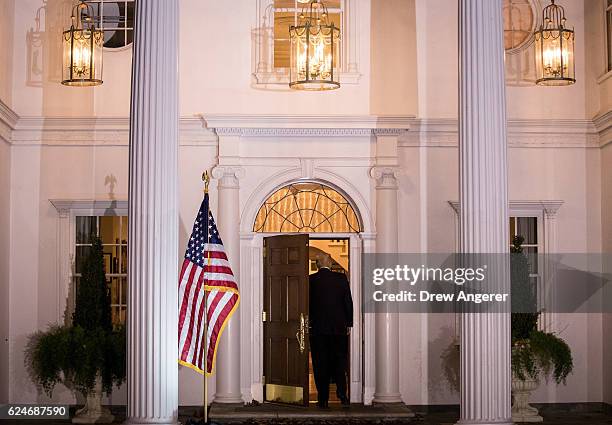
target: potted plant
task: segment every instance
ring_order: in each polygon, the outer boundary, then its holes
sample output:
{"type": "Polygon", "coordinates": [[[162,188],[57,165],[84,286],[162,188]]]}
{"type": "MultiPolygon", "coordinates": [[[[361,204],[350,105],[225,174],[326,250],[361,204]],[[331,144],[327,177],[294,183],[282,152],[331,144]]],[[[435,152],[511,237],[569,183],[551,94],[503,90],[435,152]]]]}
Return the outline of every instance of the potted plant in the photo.
{"type": "Polygon", "coordinates": [[[565,383],[567,377],[573,369],[573,361],[570,348],[565,341],[553,333],[542,331],[537,328],[538,319],[536,289],[529,283],[529,262],[527,257],[523,252],[522,244],[525,238],[516,235],[512,240],[511,256],[512,307],[511,322],[512,348],[512,391],[513,397],[512,416],[513,422],[540,422],[544,419],[539,415],[537,409],[529,405],[530,394],[538,387],[540,378],[544,376],[547,380],[551,375],[557,384],[565,383]]]}
{"type": "Polygon", "coordinates": [[[110,394],[114,385],[119,385],[124,382],[126,374],[125,361],[125,330],[123,326],[114,328],[111,319],[110,297],[105,277],[102,244],[99,238],[93,238],[91,251],[84,260],[83,271],[77,292],[75,309],[72,326],[52,326],[45,332],[38,332],[31,337],[26,353],[26,364],[35,383],[50,396],[55,386],[60,383],[84,395],[86,399],[85,406],[77,411],[72,421],[76,423],[110,423],[114,419],[109,410],[101,406],[102,393],[110,394]]]}

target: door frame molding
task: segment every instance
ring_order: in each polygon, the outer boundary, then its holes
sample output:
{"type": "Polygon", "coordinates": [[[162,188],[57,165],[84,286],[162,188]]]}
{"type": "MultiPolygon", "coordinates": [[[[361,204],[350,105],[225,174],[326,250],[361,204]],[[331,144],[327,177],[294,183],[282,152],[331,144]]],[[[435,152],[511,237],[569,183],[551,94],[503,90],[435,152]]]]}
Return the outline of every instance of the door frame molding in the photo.
{"type": "MultiPolygon", "coordinates": [[[[241,257],[240,274],[243,278],[241,288],[242,297],[241,332],[242,337],[241,364],[242,373],[241,384],[244,400],[254,399],[262,403],[264,394],[263,369],[263,324],[262,320],[263,302],[263,237],[279,235],[286,235],[290,233],[264,233],[246,232],[241,234],[241,257]]],[[[352,402],[369,404],[373,396],[374,378],[374,337],[373,318],[362,313],[361,268],[361,253],[374,251],[374,235],[365,233],[310,233],[309,236],[315,238],[347,238],[350,242],[349,260],[350,264],[350,285],[353,299],[355,323],[350,338],[350,393],[352,402]]]]}

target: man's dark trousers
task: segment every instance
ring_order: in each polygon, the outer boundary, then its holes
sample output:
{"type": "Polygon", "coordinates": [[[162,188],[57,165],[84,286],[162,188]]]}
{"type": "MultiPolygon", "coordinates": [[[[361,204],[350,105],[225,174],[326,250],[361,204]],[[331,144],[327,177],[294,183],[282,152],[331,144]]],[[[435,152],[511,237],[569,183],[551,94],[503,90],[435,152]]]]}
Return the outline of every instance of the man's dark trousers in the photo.
{"type": "Polygon", "coordinates": [[[348,402],[346,378],[348,359],[348,329],[353,326],[353,306],[349,283],[345,274],[333,272],[326,268],[321,268],[318,272],[310,276],[309,282],[310,288],[309,308],[311,330],[310,335],[310,341],[314,375],[317,388],[319,405],[323,407],[328,403],[330,378],[334,378],[337,388],[337,394],[341,401],[348,402]]]}
{"type": "Polygon", "coordinates": [[[342,399],[347,397],[347,378],[346,374],[348,363],[348,335],[314,335],[310,337],[311,351],[315,383],[317,388],[319,404],[328,402],[329,396],[329,390],[330,380],[333,376],[336,386],[337,396],[342,399]]]}

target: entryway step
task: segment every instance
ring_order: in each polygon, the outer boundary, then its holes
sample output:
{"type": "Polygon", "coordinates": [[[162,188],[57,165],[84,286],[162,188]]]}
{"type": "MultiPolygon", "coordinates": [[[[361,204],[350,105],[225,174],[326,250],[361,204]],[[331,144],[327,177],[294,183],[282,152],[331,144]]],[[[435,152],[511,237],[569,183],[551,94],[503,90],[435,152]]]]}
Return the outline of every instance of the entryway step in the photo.
{"type": "Polygon", "coordinates": [[[268,403],[258,405],[234,406],[226,406],[219,404],[212,404],[210,411],[210,418],[218,423],[227,424],[235,423],[256,425],[263,424],[285,424],[289,425],[331,423],[335,425],[348,424],[374,424],[378,423],[387,425],[404,424],[412,423],[419,420],[409,408],[402,404],[365,406],[361,404],[352,404],[350,408],[343,408],[339,405],[331,405],[329,409],[319,409],[315,407],[299,407],[285,406],[268,403]]]}

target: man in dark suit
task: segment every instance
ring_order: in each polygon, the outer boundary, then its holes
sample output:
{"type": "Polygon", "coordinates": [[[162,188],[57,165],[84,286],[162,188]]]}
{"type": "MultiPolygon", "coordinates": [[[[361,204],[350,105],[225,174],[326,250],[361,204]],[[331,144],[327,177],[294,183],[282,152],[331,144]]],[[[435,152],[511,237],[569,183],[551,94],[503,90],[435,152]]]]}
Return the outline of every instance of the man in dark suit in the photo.
{"type": "Polygon", "coordinates": [[[330,379],[333,377],[336,383],[337,395],[343,406],[348,407],[350,403],[347,394],[347,381],[348,347],[350,331],[353,325],[353,304],[348,280],[345,274],[331,271],[332,261],[330,255],[324,254],[317,257],[318,272],[310,276],[309,282],[310,290],[309,306],[310,328],[310,344],[314,376],[318,394],[318,407],[327,408],[328,404],[330,379]]]}

